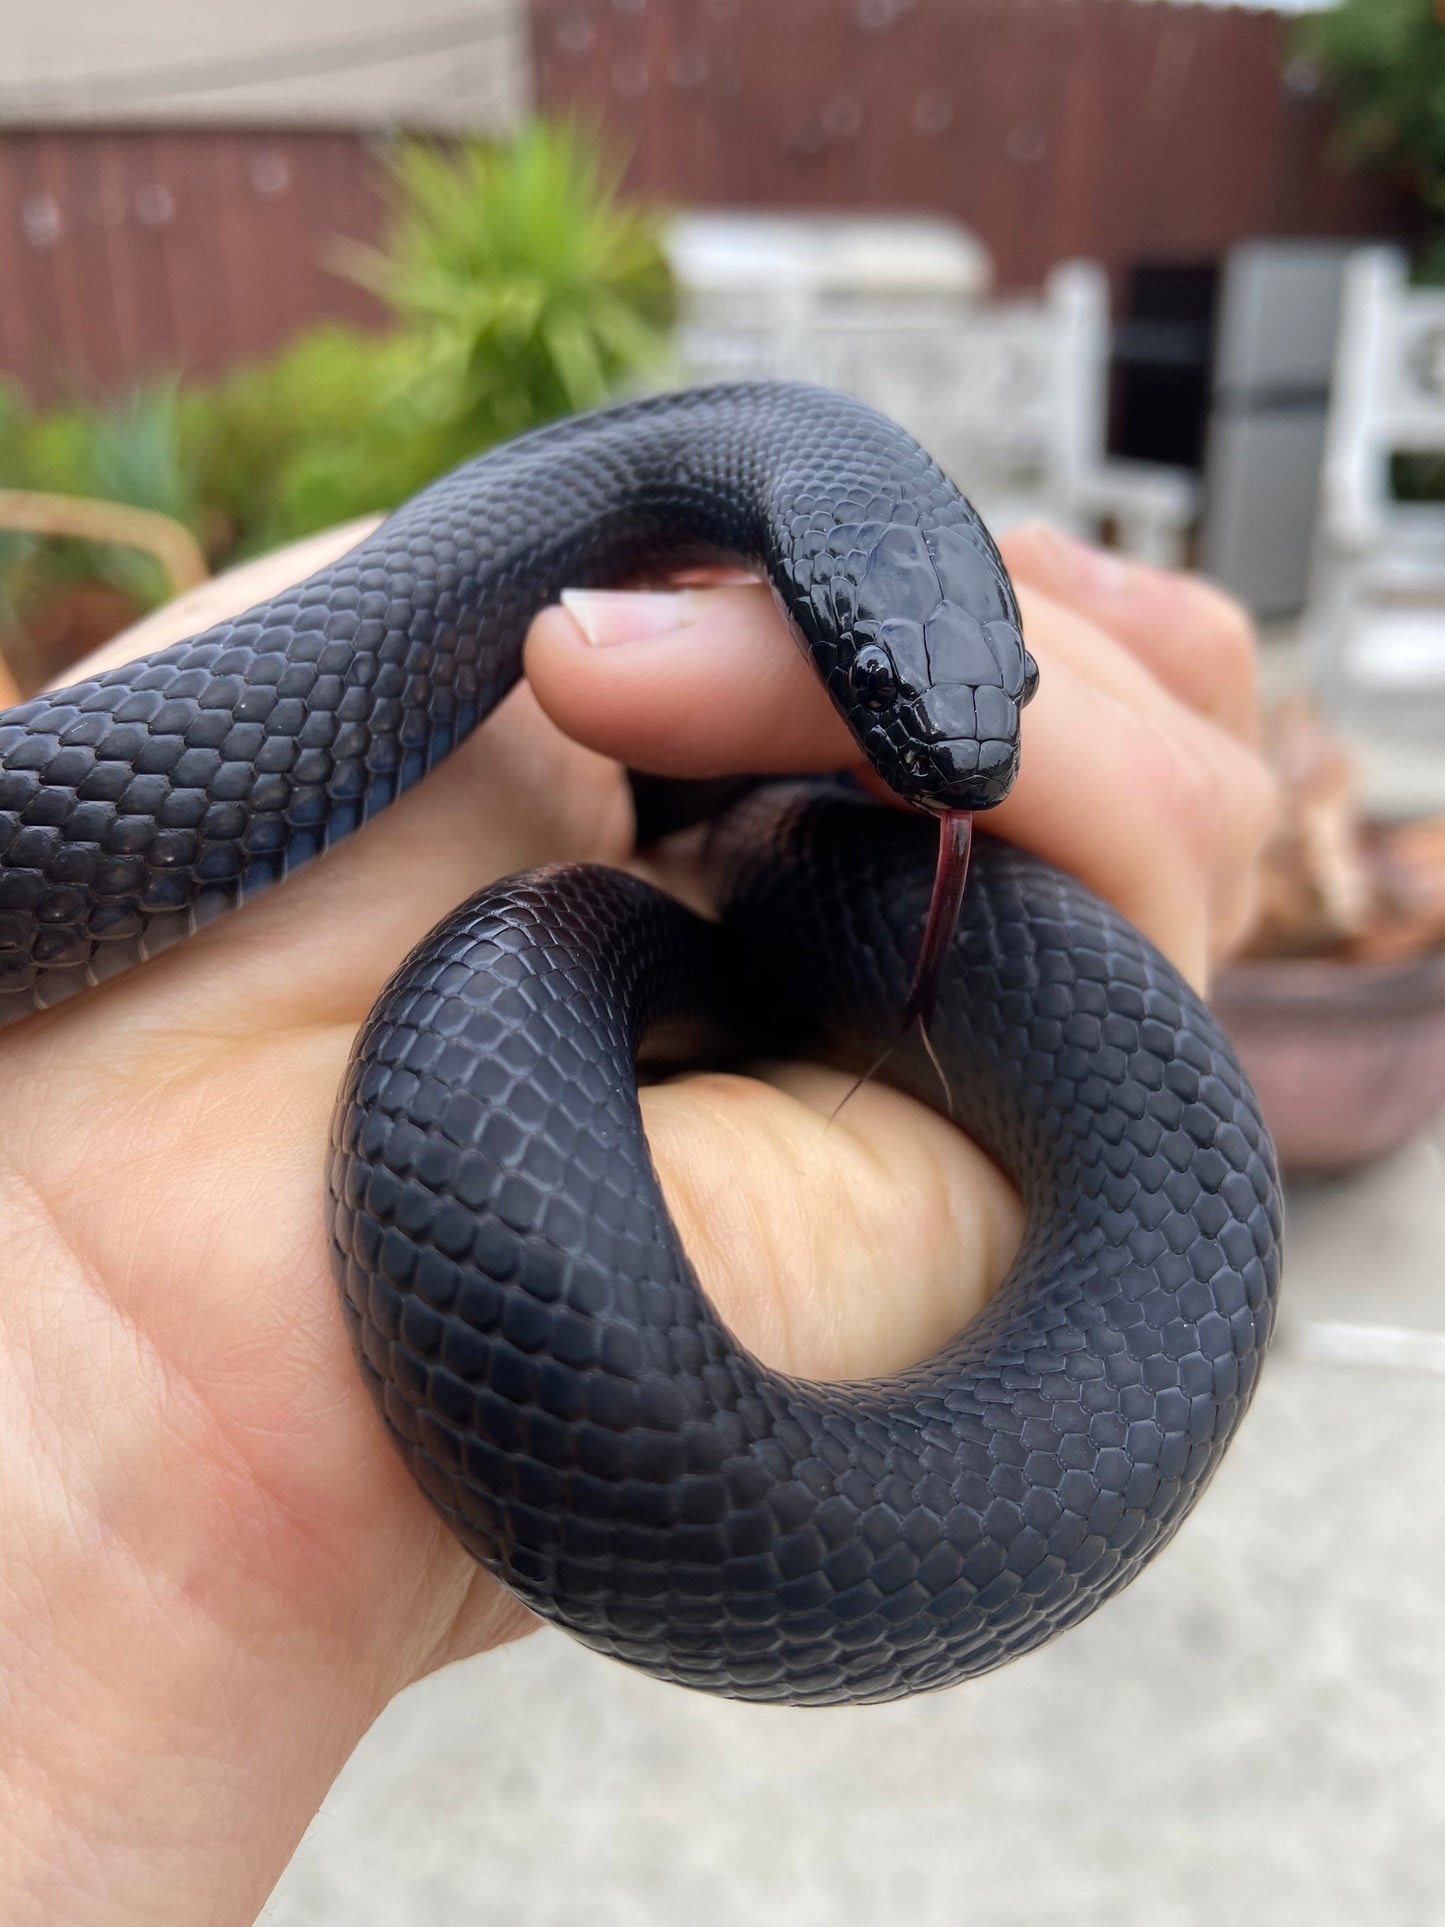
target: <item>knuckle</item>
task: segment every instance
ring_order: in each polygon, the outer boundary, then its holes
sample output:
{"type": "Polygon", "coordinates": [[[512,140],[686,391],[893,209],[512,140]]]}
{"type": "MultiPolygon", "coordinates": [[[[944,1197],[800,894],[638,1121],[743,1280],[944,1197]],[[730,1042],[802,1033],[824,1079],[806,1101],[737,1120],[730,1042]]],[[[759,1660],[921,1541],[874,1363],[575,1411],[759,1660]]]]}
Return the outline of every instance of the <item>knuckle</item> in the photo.
{"type": "Polygon", "coordinates": [[[1222,856],[1235,865],[1254,861],[1270,838],[1280,813],[1279,781],[1261,754],[1253,747],[1218,728],[1211,749],[1225,806],[1222,856]]]}
{"type": "Polygon", "coordinates": [[[1197,902],[1209,952],[1215,957],[1237,946],[1250,927],[1259,890],[1261,860],[1277,819],[1279,803],[1277,780],[1259,756],[1223,732],[1210,727],[1208,740],[1157,727],[1139,736],[1136,796],[1155,827],[1154,850],[1185,867],[1189,892],[1197,902]]]}
{"type": "Polygon", "coordinates": [[[1245,607],[1231,595],[1211,583],[1196,579],[1194,585],[1201,625],[1211,657],[1233,679],[1253,679],[1257,654],[1257,637],[1253,619],[1245,607]]]}
{"type": "Polygon", "coordinates": [[[1016,587],[1029,586],[1047,592],[1057,589],[1061,579],[1067,576],[1068,566],[1059,531],[1043,517],[1032,516],[1006,530],[998,539],[998,547],[1007,567],[1016,580],[1016,587]]]}
{"type": "Polygon", "coordinates": [[[1224,836],[1230,801],[1219,763],[1177,732],[1153,725],[1139,732],[1136,748],[1137,795],[1164,830],[1183,848],[1202,875],[1211,873],[1224,836]]]}
{"type": "Polygon", "coordinates": [[[1245,750],[1238,758],[1236,808],[1251,855],[1256,857],[1271,839],[1280,819],[1282,801],[1280,780],[1260,755],[1245,750]]]}
{"type": "Polygon", "coordinates": [[[1055,532],[1050,524],[1041,516],[1029,516],[1004,532],[999,538],[998,545],[1001,551],[1011,562],[1020,557],[1033,557],[1039,549],[1049,550],[1056,540],[1055,532]]]}

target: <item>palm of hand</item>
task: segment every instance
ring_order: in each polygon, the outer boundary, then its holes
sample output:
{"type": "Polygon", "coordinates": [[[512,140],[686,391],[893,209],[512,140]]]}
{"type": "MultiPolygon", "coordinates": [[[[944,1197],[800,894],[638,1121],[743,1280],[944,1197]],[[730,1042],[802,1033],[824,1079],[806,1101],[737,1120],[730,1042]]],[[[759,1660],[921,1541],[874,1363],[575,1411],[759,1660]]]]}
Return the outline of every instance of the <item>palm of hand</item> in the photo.
{"type": "MultiPolygon", "coordinates": [[[[183,1605],[221,1599],[249,1628],[406,1609],[407,1637],[396,1653],[403,1677],[523,1622],[452,1544],[411,1486],[364,1394],[343,1334],[330,1277],[322,1208],[324,1154],[332,1107],[355,1034],[392,969],[430,927],[475,889],[511,871],[558,859],[622,863],[630,855],[631,813],[621,769],[562,737],[524,689],[417,789],[310,870],[159,961],[13,1032],[5,1060],[10,1179],[24,1236],[15,1250],[23,1353],[43,1410],[80,1402],[89,1420],[58,1489],[143,1572],[164,1577],[183,1605]]],[[[663,1178],[689,1244],[726,1311],[771,1360],[837,1375],[906,1362],[963,1321],[1010,1238],[1011,1202],[996,1173],[916,1107],[883,1089],[866,1093],[846,1131],[824,1128],[843,1085],[825,1072],[772,1070],[770,1079],[706,1077],[649,1093],[646,1111],[663,1178]],[[924,1289],[904,1312],[870,1289],[871,1253],[896,1243],[890,1174],[915,1194],[908,1229],[924,1289]],[[960,1278],[942,1223],[976,1217],[975,1264],[960,1278]],[[867,1149],[867,1132],[882,1112],[893,1126],[887,1154],[867,1149]],[[826,1186],[836,1208],[819,1215],[816,1192],[826,1186]]]]}
{"type": "MultiPolygon", "coordinates": [[[[33,1410],[86,1413],[85,1430],[56,1428],[64,1463],[51,1461],[46,1438],[32,1440],[35,1480],[53,1486],[56,1513],[113,1542],[118,1555],[175,1590],[179,1602],[278,1617],[383,1597],[398,1573],[436,1567],[436,1532],[362,1394],[334,1303],[322,1220],[323,1160],[332,1105],[354,1034],[390,971],[422,933],[472,890],[502,873],[561,856],[619,862],[628,849],[629,813],[619,771],[561,739],[523,692],[422,786],[308,873],[127,979],[27,1024],[7,1037],[4,1070],[13,1289],[4,1313],[12,1365],[33,1379],[33,1410]]],[[[440,1637],[468,1576],[450,1552],[433,1637],[440,1637]]]]}

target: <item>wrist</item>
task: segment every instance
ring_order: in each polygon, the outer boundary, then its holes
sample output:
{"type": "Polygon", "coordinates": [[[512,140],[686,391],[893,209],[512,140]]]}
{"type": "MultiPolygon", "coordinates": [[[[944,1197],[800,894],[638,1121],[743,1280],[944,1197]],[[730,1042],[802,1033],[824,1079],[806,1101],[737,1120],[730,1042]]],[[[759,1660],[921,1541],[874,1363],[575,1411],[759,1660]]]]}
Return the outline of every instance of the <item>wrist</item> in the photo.
{"type": "Polygon", "coordinates": [[[0,1228],[18,1286],[0,1316],[0,1409],[7,1415],[6,1504],[0,1522],[0,1670],[8,1701],[0,1732],[0,1917],[15,1927],[130,1927],[249,1927],[346,1756],[391,1695],[442,1658],[505,1638],[519,1624],[498,1589],[466,1559],[414,1492],[400,1504],[387,1482],[407,1483],[356,1380],[339,1326],[326,1332],[310,1383],[336,1371],[329,1420],[352,1450],[373,1455],[374,1518],[325,1500],[299,1469],[289,1486],[216,1423],[213,1407],[164,1358],[162,1345],[117,1317],[111,1297],[20,1196],[0,1208],[0,1228]]]}
{"type": "Polygon", "coordinates": [[[316,1642],[296,1641],[263,1652],[238,1647],[229,1629],[202,1613],[159,1610],[149,1574],[117,1579],[105,1558],[91,1572],[86,1605],[23,1646],[18,1665],[6,1668],[12,1708],[3,1750],[5,1826],[0,1912],[17,1927],[63,1920],[75,1927],[251,1922],[335,1774],[384,1699],[379,1680],[357,1677],[316,1642]]]}

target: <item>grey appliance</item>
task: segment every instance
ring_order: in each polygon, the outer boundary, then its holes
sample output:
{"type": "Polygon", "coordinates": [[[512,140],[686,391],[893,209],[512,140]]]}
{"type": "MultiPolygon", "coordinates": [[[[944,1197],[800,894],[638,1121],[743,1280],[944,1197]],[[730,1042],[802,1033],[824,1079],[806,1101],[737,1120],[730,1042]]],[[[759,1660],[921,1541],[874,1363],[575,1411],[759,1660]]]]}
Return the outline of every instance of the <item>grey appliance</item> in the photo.
{"type": "Polygon", "coordinates": [[[1216,319],[1200,562],[1203,571],[1237,596],[1259,617],[1276,620],[1298,614],[1307,596],[1331,378],[1340,314],[1343,266],[1350,244],[1271,240],[1246,243],[1231,251],[1225,264],[1216,319]]]}

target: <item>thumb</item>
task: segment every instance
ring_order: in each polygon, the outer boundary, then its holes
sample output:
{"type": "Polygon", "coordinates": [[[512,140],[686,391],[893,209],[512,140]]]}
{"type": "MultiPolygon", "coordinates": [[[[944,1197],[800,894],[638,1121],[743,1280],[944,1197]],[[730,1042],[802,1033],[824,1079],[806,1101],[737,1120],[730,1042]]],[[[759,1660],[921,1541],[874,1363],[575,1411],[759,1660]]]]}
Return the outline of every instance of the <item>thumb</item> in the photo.
{"type": "Polygon", "coordinates": [[[571,591],[535,620],[528,639],[525,670],[540,704],[567,736],[631,767],[666,776],[708,777],[717,775],[830,770],[858,763],[858,750],[764,584],[746,584],[657,592],[571,591]]]}

